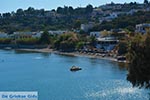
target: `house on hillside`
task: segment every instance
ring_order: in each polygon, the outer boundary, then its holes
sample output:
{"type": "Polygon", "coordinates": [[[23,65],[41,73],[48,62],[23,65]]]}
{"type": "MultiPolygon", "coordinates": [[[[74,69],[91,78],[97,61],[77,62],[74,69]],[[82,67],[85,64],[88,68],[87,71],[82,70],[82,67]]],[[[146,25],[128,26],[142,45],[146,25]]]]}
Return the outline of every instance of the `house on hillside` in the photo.
{"type": "Polygon", "coordinates": [[[127,32],[122,29],[111,29],[112,35],[110,36],[113,36],[117,38],[123,38],[127,36],[127,32]]]}
{"type": "Polygon", "coordinates": [[[84,30],[82,31],[87,32],[94,27],[94,23],[91,22],[87,24],[81,24],[81,30],[84,30]]]}
{"type": "Polygon", "coordinates": [[[69,32],[64,30],[59,30],[55,31],[50,30],[47,32],[51,35],[59,35],[69,32]]]}
{"type": "Polygon", "coordinates": [[[101,36],[101,32],[100,31],[96,31],[94,32],[90,32],[90,36],[93,36],[97,38],[101,36]]]}
{"type": "Polygon", "coordinates": [[[32,38],[32,32],[14,32],[13,35],[14,39],[19,39],[28,38],[32,38]]]}
{"type": "Polygon", "coordinates": [[[1,32],[0,33],[0,38],[9,38],[9,35],[7,33],[1,32]]]}
{"type": "Polygon", "coordinates": [[[10,36],[14,39],[18,39],[31,38],[40,38],[43,32],[42,31],[40,32],[15,32],[10,36]]]}
{"type": "Polygon", "coordinates": [[[118,40],[114,37],[105,37],[101,38],[97,38],[97,43],[96,48],[99,49],[103,49],[105,51],[110,51],[114,49],[115,47],[119,42],[119,40],[118,40]]]}
{"type": "Polygon", "coordinates": [[[150,30],[150,23],[143,23],[145,24],[140,24],[136,25],[136,30],[135,31],[136,33],[140,33],[144,34],[148,31],[150,31],[149,28],[150,30]]]}
{"type": "Polygon", "coordinates": [[[135,9],[131,9],[128,13],[127,11],[127,15],[132,15],[140,10],[135,9]]]}
{"type": "Polygon", "coordinates": [[[103,13],[102,9],[98,8],[96,9],[94,9],[91,15],[93,17],[103,15],[104,11],[103,13]]]}
{"type": "Polygon", "coordinates": [[[43,31],[39,31],[41,32],[32,32],[32,38],[40,38],[43,33],[43,31]]]}
{"type": "Polygon", "coordinates": [[[115,12],[112,13],[111,12],[108,16],[100,18],[99,21],[101,24],[104,20],[105,21],[109,22],[118,17],[118,13],[113,13],[115,12]]]}

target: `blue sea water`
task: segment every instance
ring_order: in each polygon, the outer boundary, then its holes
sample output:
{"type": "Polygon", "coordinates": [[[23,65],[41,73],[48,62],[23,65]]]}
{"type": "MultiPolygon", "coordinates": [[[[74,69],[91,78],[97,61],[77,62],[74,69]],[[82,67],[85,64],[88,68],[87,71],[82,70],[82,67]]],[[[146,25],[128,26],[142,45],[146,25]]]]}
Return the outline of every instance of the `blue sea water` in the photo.
{"type": "Polygon", "coordinates": [[[125,68],[120,67],[117,63],[107,60],[96,59],[84,57],[65,56],[47,53],[35,53],[19,52],[12,50],[7,51],[3,50],[0,50],[0,91],[37,91],[39,95],[39,100],[149,100],[150,96],[149,95],[149,91],[144,89],[132,88],[132,85],[126,80],[126,76],[127,72],[125,68]],[[73,65],[80,66],[83,70],[76,72],[70,72],[69,68],[73,65]]]}

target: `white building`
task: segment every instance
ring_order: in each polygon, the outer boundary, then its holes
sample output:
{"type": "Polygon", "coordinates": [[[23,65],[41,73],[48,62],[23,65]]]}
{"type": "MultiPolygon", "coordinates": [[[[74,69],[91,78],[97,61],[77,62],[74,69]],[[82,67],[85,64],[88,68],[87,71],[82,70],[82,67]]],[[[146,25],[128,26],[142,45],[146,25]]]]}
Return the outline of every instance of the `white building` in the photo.
{"type": "Polygon", "coordinates": [[[32,32],[15,32],[13,33],[14,39],[19,39],[28,38],[32,38],[32,32]]]}
{"type": "Polygon", "coordinates": [[[126,14],[132,15],[137,12],[139,11],[136,9],[132,9],[126,14]]]}
{"type": "Polygon", "coordinates": [[[110,14],[110,18],[112,18],[113,19],[118,17],[118,14],[113,12],[113,13],[110,14]]]}
{"type": "Polygon", "coordinates": [[[43,32],[44,31],[39,31],[41,32],[33,32],[32,34],[32,38],[40,38],[43,32]]]}
{"type": "Polygon", "coordinates": [[[49,34],[54,35],[60,35],[68,32],[69,31],[64,31],[60,30],[56,31],[50,31],[52,30],[48,31],[49,34]]]}
{"type": "Polygon", "coordinates": [[[99,22],[102,23],[104,21],[110,22],[111,21],[116,18],[117,18],[119,13],[114,13],[114,12],[110,14],[108,15],[110,16],[103,17],[99,19],[99,22]]]}
{"type": "Polygon", "coordinates": [[[106,51],[110,51],[114,49],[117,44],[118,44],[119,40],[118,40],[113,37],[105,37],[103,38],[98,38],[97,40],[98,42],[96,46],[97,49],[102,49],[106,51]]]}
{"type": "Polygon", "coordinates": [[[9,38],[9,35],[7,33],[1,32],[0,33],[0,38],[9,38]]]}
{"type": "Polygon", "coordinates": [[[89,23],[87,24],[81,24],[81,30],[84,30],[82,31],[87,32],[94,27],[94,24],[93,23],[89,23]]]}
{"type": "Polygon", "coordinates": [[[40,32],[14,32],[13,35],[10,36],[14,38],[14,39],[18,39],[29,38],[40,38],[43,32],[42,31],[40,32]]]}
{"type": "Polygon", "coordinates": [[[90,32],[90,36],[93,36],[97,38],[101,36],[101,33],[99,31],[95,32],[97,31],[93,32],[90,32]]]}
{"type": "Polygon", "coordinates": [[[91,15],[92,15],[92,17],[98,16],[103,14],[103,13],[102,9],[98,8],[96,9],[94,9],[91,15]]]}
{"type": "Polygon", "coordinates": [[[148,23],[143,23],[145,24],[140,24],[136,25],[136,30],[135,31],[136,33],[140,33],[145,34],[148,30],[149,28],[150,30],[150,24],[148,23]]]}

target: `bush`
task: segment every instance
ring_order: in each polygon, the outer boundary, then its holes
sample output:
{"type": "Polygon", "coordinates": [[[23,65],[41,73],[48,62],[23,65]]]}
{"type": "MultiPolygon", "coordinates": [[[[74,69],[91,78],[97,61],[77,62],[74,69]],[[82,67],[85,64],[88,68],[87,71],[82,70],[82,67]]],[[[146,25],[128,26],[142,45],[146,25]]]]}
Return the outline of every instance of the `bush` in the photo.
{"type": "Polygon", "coordinates": [[[37,38],[23,38],[25,39],[20,39],[16,40],[17,45],[18,44],[25,45],[35,45],[39,43],[39,39],[37,38]]]}
{"type": "Polygon", "coordinates": [[[10,44],[11,43],[11,39],[8,39],[0,38],[0,44],[10,44]]]}

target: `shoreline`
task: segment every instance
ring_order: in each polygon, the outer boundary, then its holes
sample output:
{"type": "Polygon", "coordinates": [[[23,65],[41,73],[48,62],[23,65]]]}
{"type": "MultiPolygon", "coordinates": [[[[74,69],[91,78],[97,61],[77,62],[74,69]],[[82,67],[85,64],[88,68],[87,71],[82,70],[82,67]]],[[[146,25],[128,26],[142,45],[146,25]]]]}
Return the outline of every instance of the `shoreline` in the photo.
{"type": "Polygon", "coordinates": [[[98,55],[92,54],[83,53],[73,52],[69,53],[63,52],[58,52],[54,54],[64,55],[71,56],[84,57],[93,58],[97,59],[101,59],[113,61],[117,62],[117,59],[116,59],[112,57],[106,57],[108,56],[104,57],[98,55]]]}
{"type": "Polygon", "coordinates": [[[72,52],[63,52],[55,51],[52,49],[45,48],[43,49],[15,49],[13,50],[20,51],[34,52],[43,53],[52,53],[62,55],[70,56],[83,57],[94,58],[99,59],[108,60],[116,62],[118,62],[116,58],[111,57],[107,56],[102,56],[101,54],[101,56],[96,54],[90,53],[86,53],[72,52]]]}

